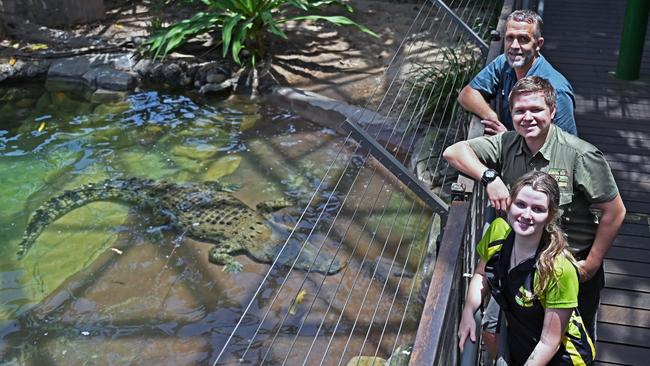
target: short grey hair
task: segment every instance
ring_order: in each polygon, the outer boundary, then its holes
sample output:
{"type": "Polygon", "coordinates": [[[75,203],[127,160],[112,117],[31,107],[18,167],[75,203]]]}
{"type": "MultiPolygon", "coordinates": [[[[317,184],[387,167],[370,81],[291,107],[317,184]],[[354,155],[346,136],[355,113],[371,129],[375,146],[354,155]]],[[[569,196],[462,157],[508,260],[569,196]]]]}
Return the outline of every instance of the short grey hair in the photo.
{"type": "Polygon", "coordinates": [[[542,35],[543,20],[537,13],[531,10],[525,9],[521,10],[517,10],[511,13],[507,18],[507,22],[513,21],[518,22],[524,22],[529,24],[533,24],[535,27],[533,35],[537,41],[542,35]]]}

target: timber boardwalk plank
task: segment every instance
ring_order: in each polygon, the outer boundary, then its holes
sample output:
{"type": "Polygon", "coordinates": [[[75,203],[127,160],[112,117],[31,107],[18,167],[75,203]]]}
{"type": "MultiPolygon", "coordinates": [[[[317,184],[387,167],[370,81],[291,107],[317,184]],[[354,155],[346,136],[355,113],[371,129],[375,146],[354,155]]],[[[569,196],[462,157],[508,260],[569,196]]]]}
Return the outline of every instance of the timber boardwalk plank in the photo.
{"type": "Polygon", "coordinates": [[[628,212],[628,217],[606,260],[606,287],[603,291],[598,326],[597,360],[599,365],[650,365],[650,193],[650,76],[650,30],[647,34],[639,81],[623,81],[613,78],[625,13],[626,1],[596,0],[545,0],[544,31],[545,43],[542,52],[553,65],[566,76],[573,85],[576,98],[576,117],[579,135],[602,150],[610,162],[628,212]]]}

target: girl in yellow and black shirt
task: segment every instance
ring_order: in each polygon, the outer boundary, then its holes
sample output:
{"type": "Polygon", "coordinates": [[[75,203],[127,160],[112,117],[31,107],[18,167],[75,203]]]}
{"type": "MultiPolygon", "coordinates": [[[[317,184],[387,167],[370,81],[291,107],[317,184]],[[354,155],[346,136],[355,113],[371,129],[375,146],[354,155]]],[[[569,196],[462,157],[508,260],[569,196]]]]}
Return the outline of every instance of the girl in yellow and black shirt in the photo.
{"type": "Polygon", "coordinates": [[[461,351],[467,337],[476,342],[474,314],[489,290],[505,314],[511,365],[592,365],[595,355],[594,346],[586,331],[577,310],[578,276],[574,265],[575,261],[567,249],[567,244],[562,231],[557,224],[559,213],[559,188],[554,178],[543,172],[533,171],[520,178],[512,187],[507,221],[500,218],[494,220],[477,246],[480,259],[470,285],[458,332],[461,351]]]}

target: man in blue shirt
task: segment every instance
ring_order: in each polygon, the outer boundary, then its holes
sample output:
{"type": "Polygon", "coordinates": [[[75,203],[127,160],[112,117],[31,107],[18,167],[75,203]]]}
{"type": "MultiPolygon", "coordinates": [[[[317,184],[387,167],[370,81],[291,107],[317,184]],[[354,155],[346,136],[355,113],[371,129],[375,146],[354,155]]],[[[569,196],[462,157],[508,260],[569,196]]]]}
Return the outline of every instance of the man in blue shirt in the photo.
{"type": "Polygon", "coordinates": [[[458,102],[467,110],[477,115],[485,127],[485,133],[491,135],[513,130],[512,119],[510,115],[508,97],[512,88],[517,81],[526,76],[539,76],[549,80],[555,89],[557,94],[556,116],[553,122],[559,127],[569,133],[577,135],[574,113],[575,102],[572,87],[565,77],[552,67],[550,63],[539,53],[544,43],[544,39],[541,35],[541,29],[543,22],[540,16],[531,10],[517,10],[507,17],[504,47],[504,53],[496,58],[479,72],[469,85],[465,86],[459,95],[458,102]],[[500,106],[497,106],[498,113],[491,108],[485,98],[491,99],[499,96],[500,106]]]}

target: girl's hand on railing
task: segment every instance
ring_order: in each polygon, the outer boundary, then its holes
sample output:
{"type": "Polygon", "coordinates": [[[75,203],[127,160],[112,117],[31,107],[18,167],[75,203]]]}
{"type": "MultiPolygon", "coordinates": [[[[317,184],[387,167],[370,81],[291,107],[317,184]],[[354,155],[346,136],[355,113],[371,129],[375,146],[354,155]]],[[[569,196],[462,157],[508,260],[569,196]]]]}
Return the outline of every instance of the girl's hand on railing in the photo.
{"type": "Polygon", "coordinates": [[[459,345],[460,351],[463,352],[464,347],[466,340],[469,335],[471,341],[476,343],[476,321],[474,315],[472,311],[466,307],[464,308],[458,331],[459,345]]]}

